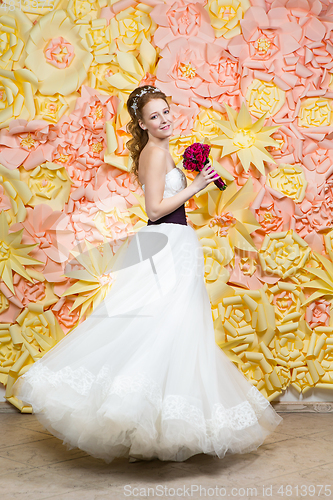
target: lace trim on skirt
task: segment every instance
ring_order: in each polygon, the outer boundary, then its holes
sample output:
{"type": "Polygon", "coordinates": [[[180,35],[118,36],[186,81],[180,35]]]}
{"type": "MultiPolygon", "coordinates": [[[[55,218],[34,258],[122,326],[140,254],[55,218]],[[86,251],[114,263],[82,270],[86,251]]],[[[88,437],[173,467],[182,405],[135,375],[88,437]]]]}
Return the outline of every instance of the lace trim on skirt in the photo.
{"type": "MultiPolygon", "coordinates": [[[[67,366],[57,372],[53,372],[45,366],[39,365],[37,361],[21,378],[31,382],[37,392],[40,383],[42,387],[46,383],[51,387],[56,388],[66,385],[82,396],[87,396],[95,383],[101,387],[101,393],[104,400],[110,395],[116,395],[123,397],[131,393],[142,394],[161,414],[162,420],[177,419],[187,422],[193,426],[210,435],[216,435],[223,427],[232,430],[240,430],[255,424],[261,416],[270,403],[259,391],[256,387],[252,386],[246,395],[247,400],[231,408],[225,408],[223,404],[214,404],[212,411],[212,418],[206,419],[201,409],[189,403],[185,396],[170,394],[163,397],[160,387],[143,373],[139,373],[134,376],[125,376],[119,375],[111,379],[110,370],[105,364],[96,376],[83,367],[74,370],[67,366]]],[[[32,401],[33,410],[38,413],[42,408],[42,403],[36,401],[35,405],[32,401]]]]}

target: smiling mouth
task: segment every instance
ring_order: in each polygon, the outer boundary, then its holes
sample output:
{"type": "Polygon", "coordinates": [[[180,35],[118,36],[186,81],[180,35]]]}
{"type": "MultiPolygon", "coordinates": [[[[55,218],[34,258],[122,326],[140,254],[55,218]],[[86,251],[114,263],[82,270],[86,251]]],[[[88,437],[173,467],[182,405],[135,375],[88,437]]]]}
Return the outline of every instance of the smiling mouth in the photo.
{"type": "Polygon", "coordinates": [[[167,126],[160,128],[163,129],[161,130],[166,129],[170,127],[170,125],[166,125],[167,126]]]}

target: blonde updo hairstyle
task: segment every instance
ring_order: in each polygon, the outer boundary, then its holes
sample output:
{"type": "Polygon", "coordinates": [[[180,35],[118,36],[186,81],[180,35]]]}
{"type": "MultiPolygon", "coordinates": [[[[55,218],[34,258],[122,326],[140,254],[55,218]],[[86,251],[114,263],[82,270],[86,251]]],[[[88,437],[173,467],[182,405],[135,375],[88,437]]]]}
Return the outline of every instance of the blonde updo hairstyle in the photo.
{"type": "Polygon", "coordinates": [[[129,141],[127,141],[126,146],[129,151],[133,164],[132,163],[131,171],[135,176],[141,188],[141,184],[138,178],[138,173],[139,159],[141,152],[147,143],[148,141],[148,132],[140,127],[139,120],[143,120],[142,111],[144,106],[152,99],[164,99],[169,107],[169,103],[167,97],[164,93],[155,87],[147,85],[139,87],[132,91],[127,101],[127,109],[131,119],[127,124],[126,127],[127,132],[133,136],[129,141]]]}

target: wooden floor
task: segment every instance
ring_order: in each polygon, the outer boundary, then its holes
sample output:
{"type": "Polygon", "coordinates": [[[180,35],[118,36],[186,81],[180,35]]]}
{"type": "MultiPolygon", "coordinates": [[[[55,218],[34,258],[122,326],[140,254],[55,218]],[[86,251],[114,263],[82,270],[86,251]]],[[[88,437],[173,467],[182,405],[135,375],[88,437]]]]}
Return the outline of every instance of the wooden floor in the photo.
{"type": "Polygon", "coordinates": [[[77,500],[89,500],[189,498],[196,499],[210,498],[263,499],[333,499],[333,413],[280,413],[284,420],[259,449],[249,454],[227,455],[222,459],[202,454],[194,456],[184,462],[166,462],[158,461],[129,463],[127,459],[118,459],[109,464],[94,458],[79,449],[68,451],[59,439],[55,438],[44,429],[34,415],[16,412],[0,413],[0,500],[42,500],[46,499],[77,500]]]}

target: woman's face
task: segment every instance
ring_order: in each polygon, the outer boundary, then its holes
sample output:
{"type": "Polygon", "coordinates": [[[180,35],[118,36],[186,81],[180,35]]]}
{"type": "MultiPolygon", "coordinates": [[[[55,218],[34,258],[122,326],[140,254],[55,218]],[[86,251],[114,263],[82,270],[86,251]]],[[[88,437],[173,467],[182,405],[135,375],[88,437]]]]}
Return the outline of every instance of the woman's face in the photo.
{"type": "Polygon", "coordinates": [[[139,125],[150,134],[156,138],[163,139],[167,138],[171,136],[173,132],[173,125],[174,127],[173,119],[168,105],[163,99],[157,98],[156,99],[152,99],[143,107],[142,111],[143,121],[139,120],[139,125]]]}

